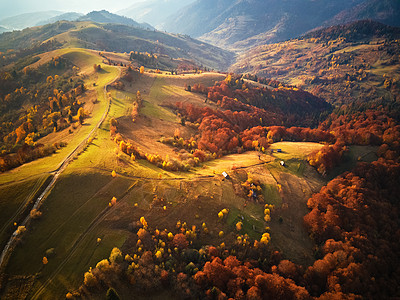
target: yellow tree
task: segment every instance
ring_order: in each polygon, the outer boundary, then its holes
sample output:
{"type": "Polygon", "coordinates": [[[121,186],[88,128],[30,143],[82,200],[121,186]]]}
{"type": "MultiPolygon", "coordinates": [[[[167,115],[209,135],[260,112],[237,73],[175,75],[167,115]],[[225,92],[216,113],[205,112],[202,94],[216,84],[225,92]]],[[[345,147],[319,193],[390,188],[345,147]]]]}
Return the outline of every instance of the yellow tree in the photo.
{"type": "Polygon", "coordinates": [[[84,109],[81,107],[80,109],[79,107],[78,114],[78,119],[80,124],[83,124],[85,115],[84,109]]]}

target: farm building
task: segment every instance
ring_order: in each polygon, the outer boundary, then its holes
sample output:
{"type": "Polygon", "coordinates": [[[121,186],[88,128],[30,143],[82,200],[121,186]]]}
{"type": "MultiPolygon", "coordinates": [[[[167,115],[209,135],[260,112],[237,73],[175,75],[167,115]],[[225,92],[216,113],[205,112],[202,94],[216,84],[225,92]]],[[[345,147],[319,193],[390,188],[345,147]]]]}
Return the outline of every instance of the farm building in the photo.
{"type": "Polygon", "coordinates": [[[222,171],[222,175],[227,179],[229,179],[230,178],[228,174],[224,171],[223,173],[222,171]]]}

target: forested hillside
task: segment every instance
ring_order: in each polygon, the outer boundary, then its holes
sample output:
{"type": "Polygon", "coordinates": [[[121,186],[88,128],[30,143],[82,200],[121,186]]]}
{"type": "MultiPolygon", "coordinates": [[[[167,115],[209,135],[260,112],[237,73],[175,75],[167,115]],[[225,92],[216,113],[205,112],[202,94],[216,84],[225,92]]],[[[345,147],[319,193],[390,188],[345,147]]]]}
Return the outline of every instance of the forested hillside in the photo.
{"type": "Polygon", "coordinates": [[[398,41],[400,34],[400,29],[369,21],[361,21],[350,24],[332,27],[311,33],[300,38],[281,43],[261,46],[243,54],[233,66],[232,71],[251,74],[269,78],[275,78],[292,85],[300,87],[340,107],[343,103],[347,105],[341,108],[345,111],[363,111],[370,108],[384,108],[388,114],[399,120],[399,109],[398,100],[400,95],[399,84],[399,59],[400,47],[398,41]]]}

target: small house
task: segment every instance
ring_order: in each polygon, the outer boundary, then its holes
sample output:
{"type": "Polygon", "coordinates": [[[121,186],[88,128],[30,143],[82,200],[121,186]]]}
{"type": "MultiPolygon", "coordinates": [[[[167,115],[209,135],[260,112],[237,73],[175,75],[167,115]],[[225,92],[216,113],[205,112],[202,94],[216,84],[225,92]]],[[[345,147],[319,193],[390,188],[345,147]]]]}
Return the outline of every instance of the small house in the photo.
{"type": "Polygon", "coordinates": [[[284,167],[285,167],[285,162],[284,161],[280,161],[280,165],[284,167]]]}
{"type": "Polygon", "coordinates": [[[230,177],[225,171],[223,173],[222,171],[222,175],[225,177],[223,178],[230,179],[230,177]]]}
{"type": "Polygon", "coordinates": [[[282,153],[282,149],[278,149],[276,150],[278,153],[282,153]]]}

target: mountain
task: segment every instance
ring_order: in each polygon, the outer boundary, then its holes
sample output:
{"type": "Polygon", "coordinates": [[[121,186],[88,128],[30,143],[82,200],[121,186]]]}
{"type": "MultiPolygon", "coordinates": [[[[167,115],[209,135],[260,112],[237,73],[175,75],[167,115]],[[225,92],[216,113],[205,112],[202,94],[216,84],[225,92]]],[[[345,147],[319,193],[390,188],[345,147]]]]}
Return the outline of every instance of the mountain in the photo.
{"type": "Polygon", "coordinates": [[[29,13],[18,15],[0,20],[0,25],[4,27],[8,28],[12,30],[21,30],[28,27],[36,26],[40,22],[50,19],[63,14],[63,12],[59,11],[40,11],[42,12],[29,13]]]}
{"type": "Polygon", "coordinates": [[[125,17],[115,14],[109,12],[105,10],[100,10],[102,11],[93,11],[84,16],[80,17],[77,21],[92,21],[97,23],[101,23],[118,24],[131,26],[136,27],[146,28],[150,29],[154,29],[151,25],[144,23],[139,23],[129,18],[125,17]]]}
{"type": "Polygon", "coordinates": [[[356,110],[364,110],[376,107],[386,107],[392,117],[400,120],[400,106],[395,99],[400,99],[400,87],[398,83],[400,79],[400,45],[397,41],[400,37],[400,28],[386,25],[373,21],[364,20],[322,29],[307,34],[300,38],[274,44],[268,44],[254,48],[241,54],[235,64],[231,67],[230,71],[238,73],[247,73],[259,77],[273,78],[285,83],[304,89],[334,104],[339,105],[343,104],[357,106],[356,110]]]}
{"type": "Polygon", "coordinates": [[[58,15],[49,19],[40,21],[35,25],[39,26],[54,23],[58,21],[74,21],[83,16],[83,14],[74,12],[67,12],[69,13],[64,13],[60,15],[58,15]]]}
{"type": "Polygon", "coordinates": [[[149,0],[135,3],[125,9],[118,11],[117,14],[129,17],[140,22],[146,22],[151,24],[157,27],[164,22],[171,15],[175,13],[185,6],[193,2],[194,0],[183,1],[179,0],[149,0]]]}
{"type": "Polygon", "coordinates": [[[182,58],[191,60],[197,64],[201,64],[208,67],[225,70],[233,61],[234,55],[230,52],[191,38],[187,36],[165,33],[154,30],[148,30],[137,27],[117,24],[101,24],[88,21],[73,22],[63,21],[38,27],[30,28],[19,31],[4,33],[0,36],[0,51],[5,51],[8,49],[13,49],[17,50],[25,48],[29,48],[45,41],[52,40],[59,42],[65,46],[86,48],[98,50],[125,52],[136,51],[141,52],[156,53],[162,55],[166,55],[172,58],[182,58]]]}
{"type": "Polygon", "coordinates": [[[347,14],[351,14],[352,18],[358,19],[365,17],[386,20],[393,23],[397,22],[398,6],[398,1],[392,1],[388,0],[378,4],[377,0],[354,0],[350,1],[342,0],[289,0],[285,1],[267,0],[238,0],[234,1],[224,0],[213,1],[209,0],[199,0],[185,7],[173,16],[168,18],[162,28],[170,32],[180,32],[226,49],[235,50],[246,50],[254,46],[281,41],[297,37],[309,31],[334,21],[341,23],[346,22],[347,14]]]}
{"type": "Polygon", "coordinates": [[[370,0],[359,4],[348,10],[343,11],[324,24],[325,25],[336,25],[363,19],[371,19],[388,25],[395,26],[400,26],[400,1],[384,0],[370,0]]]}
{"type": "Polygon", "coordinates": [[[314,31],[307,34],[301,38],[304,39],[314,38],[324,42],[334,41],[338,39],[342,39],[349,43],[359,43],[357,44],[369,43],[374,40],[378,39],[382,39],[395,40],[400,38],[400,28],[386,25],[375,21],[369,20],[362,20],[358,21],[352,22],[342,25],[332,26],[314,31]]]}

